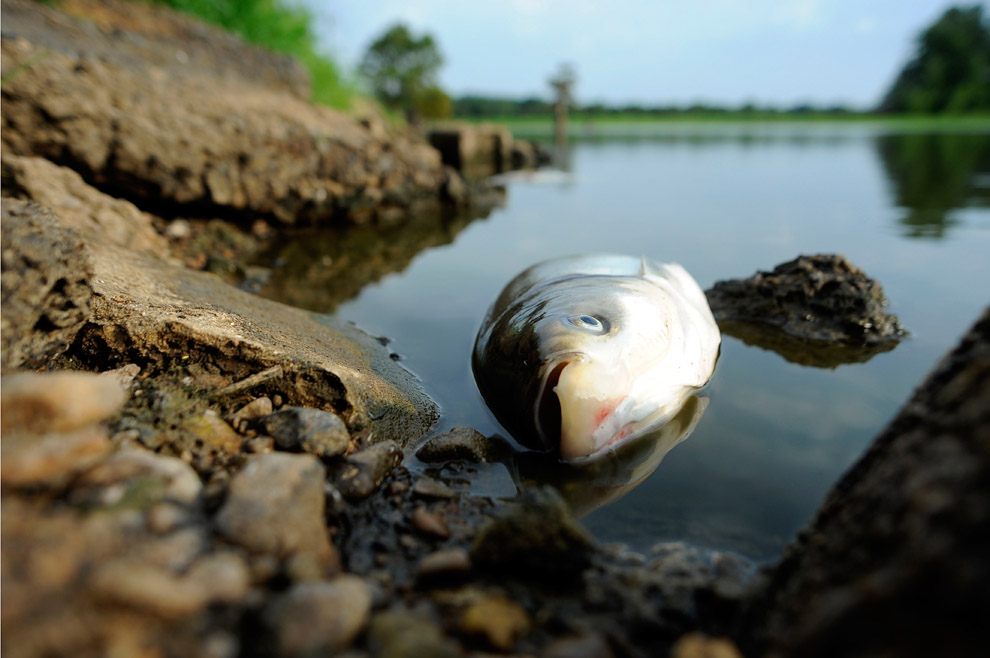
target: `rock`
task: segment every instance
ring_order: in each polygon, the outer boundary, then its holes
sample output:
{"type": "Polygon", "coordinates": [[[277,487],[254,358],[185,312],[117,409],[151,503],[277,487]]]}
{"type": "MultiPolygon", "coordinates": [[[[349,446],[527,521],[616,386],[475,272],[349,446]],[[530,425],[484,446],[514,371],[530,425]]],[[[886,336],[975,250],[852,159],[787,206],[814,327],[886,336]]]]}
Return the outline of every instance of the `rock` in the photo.
{"type": "Polygon", "coordinates": [[[122,558],[100,564],[89,579],[88,589],[98,601],[129,607],[170,619],[186,617],[204,609],[209,604],[209,593],[201,582],[179,576],[163,568],[127,558],[122,558]]]}
{"type": "Polygon", "coordinates": [[[113,445],[104,428],[85,428],[68,432],[42,435],[13,433],[5,429],[0,444],[0,482],[5,487],[36,487],[40,486],[61,487],[78,474],[98,462],[112,451],[113,445]]]}
{"type": "Polygon", "coordinates": [[[511,600],[501,596],[494,595],[482,599],[469,606],[462,615],[460,623],[461,631],[468,635],[483,635],[490,645],[501,651],[509,651],[515,646],[517,639],[530,631],[532,623],[528,614],[523,608],[511,600]]]}
{"type": "Polygon", "coordinates": [[[454,169],[468,179],[476,179],[500,173],[512,168],[511,153],[513,142],[511,134],[507,128],[492,124],[475,124],[463,122],[445,122],[444,124],[431,127],[427,135],[430,144],[439,151],[444,164],[454,169]]]}
{"type": "Polygon", "coordinates": [[[131,204],[102,195],[69,170],[35,158],[17,158],[4,153],[5,181],[8,174],[15,184],[60,201],[63,207],[77,209],[58,217],[86,238],[93,269],[91,284],[96,295],[89,322],[76,338],[81,358],[91,359],[93,367],[105,367],[106,361],[121,358],[140,363],[153,363],[174,359],[179,345],[190,363],[199,362],[235,380],[278,364],[284,374],[264,385],[289,399],[290,404],[334,409],[350,427],[368,428],[375,435],[406,441],[421,437],[437,418],[437,407],[424,393],[413,376],[389,358],[389,352],[379,342],[346,323],[328,319],[320,323],[307,313],[234,289],[215,277],[166,262],[159,255],[168,249],[155,241],[143,241],[135,234],[133,247],[125,242],[128,232],[112,233],[117,223],[145,228],[156,237],[148,219],[131,204]],[[101,220],[93,221],[92,212],[101,220]]]}
{"type": "Polygon", "coordinates": [[[2,304],[0,311],[0,369],[4,372],[12,368],[33,368],[43,366],[67,348],[88,317],[92,292],[89,282],[91,268],[78,235],[73,231],[62,228],[50,211],[36,204],[6,197],[2,198],[2,220],[0,224],[0,242],[2,249],[0,285],[2,304]]]}
{"type": "Polygon", "coordinates": [[[342,575],[329,582],[315,582],[296,585],[272,601],[262,613],[262,619],[275,637],[276,655],[293,656],[309,656],[338,651],[349,647],[366,625],[370,616],[372,599],[370,587],[359,577],[348,575],[342,575]]]}
{"type": "Polygon", "coordinates": [[[324,458],[336,456],[345,453],[350,443],[350,435],[343,421],[335,414],[317,409],[302,407],[284,407],[261,420],[261,427],[267,434],[273,437],[280,448],[288,450],[299,450],[324,458]]]}
{"type": "Polygon", "coordinates": [[[183,428],[199,439],[204,443],[228,454],[237,454],[241,449],[243,438],[213,410],[209,409],[203,413],[189,419],[183,424],[183,428]]]}
{"type": "Polygon", "coordinates": [[[438,499],[453,499],[458,497],[458,493],[441,481],[425,476],[421,476],[416,481],[412,489],[413,493],[420,497],[438,499]]]}
{"type": "Polygon", "coordinates": [[[748,325],[768,326],[796,338],[832,344],[891,348],[906,335],[897,318],[886,310],[888,302],[879,284],[840,255],[803,256],[778,266],[771,272],[759,272],[749,279],[719,281],[705,293],[721,328],[734,336],[735,325],[742,325],[739,331],[745,335],[757,335],[746,331],[748,325]]]}
{"type": "Polygon", "coordinates": [[[684,614],[697,617],[716,618],[730,616],[748,594],[756,572],[756,565],[736,554],[697,547],[681,542],[663,542],[653,547],[650,552],[652,558],[646,566],[650,579],[658,583],[657,588],[662,592],[665,605],[684,614]]]}
{"type": "Polygon", "coordinates": [[[271,554],[284,559],[299,555],[312,559],[324,572],[337,568],[337,555],[329,541],[325,520],[324,468],[314,456],[281,453],[267,453],[250,457],[246,465],[230,482],[228,497],[216,516],[218,531],[229,540],[253,552],[271,554]]]}
{"type": "Polygon", "coordinates": [[[424,534],[443,539],[449,538],[451,533],[449,528],[441,516],[431,512],[423,507],[416,507],[413,511],[411,518],[411,523],[415,529],[424,534]]]}
{"type": "Polygon", "coordinates": [[[429,554],[420,561],[417,572],[421,579],[431,579],[440,577],[464,575],[471,570],[471,561],[468,552],[461,548],[451,548],[437,551],[429,554]]]}
{"type": "Polygon", "coordinates": [[[558,493],[549,486],[540,489],[525,491],[515,502],[508,505],[479,530],[471,547],[471,559],[478,568],[514,577],[553,580],[565,580],[576,579],[581,571],[590,563],[592,540],[586,531],[576,523],[569,509],[558,493]]]}
{"type": "Polygon", "coordinates": [[[614,654],[605,639],[597,634],[584,634],[577,636],[559,638],[548,645],[543,652],[544,658],[614,658],[614,654]]]}
{"type": "Polygon", "coordinates": [[[333,480],[336,487],[345,498],[365,498],[377,491],[385,478],[398,465],[402,458],[402,450],[392,441],[384,441],[363,450],[348,457],[345,462],[334,470],[333,480]]]}
{"type": "Polygon", "coordinates": [[[91,426],[112,416],[120,410],[127,398],[127,393],[117,381],[90,373],[65,371],[45,374],[29,373],[18,373],[3,377],[0,398],[2,413],[0,424],[4,433],[13,432],[38,434],[69,431],[91,426]]]}
{"type": "Polygon", "coordinates": [[[266,396],[262,396],[253,400],[240,408],[229,416],[228,420],[234,428],[239,428],[243,422],[251,422],[269,415],[274,411],[274,406],[270,398],[266,396]]]}
{"type": "Polygon", "coordinates": [[[446,638],[434,621],[424,614],[403,610],[391,610],[374,615],[368,631],[368,645],[373,655],[379,658],[456,658],[460,653],[452,642],[446,638]]]}
{"type": "Polygon", "coordinates": [[[443,434],[431,438],[417,450],[416,457],[426,463],[439,463],[460,460],[476,463],[482,463],[498,460],[504,451],[500,450],[501,446],[496,446],[486,437],[475,429],[468,427],[458,426],[443,434]]]}
{"type": "Polygon", "coordinates": [[[140,366],[136,364],[127,364],[118,368],[101,372],[99,376],[111,378],[118,382],[125,391],[128,389],[141,370],[140,366]]]}
{"type": "Polygon", "coordinates": [[[671,652],[671,658],[742,658],[742,655],[732,641],[726,638],[715,638],[709,637],[702,633],[694,632],[682,636],[675,644],[671,652]]]}
{"type": "Polygon", "coordinates": [[[214,214],[240,212],[273,216],[285,223],[329,221],[347,217],[356,222],[394,213],[405,214],[425,200],[437,204],[444,176],[440,155],[425,142],[396,133],[382,139],[349,116],[284,92],[297,85],[280,77],[298,70],[298,65],[186,17],[177,16],[159,7],[97,8],[113,39],[53,7],[7,0],[4,10],[4,32],[21,38],[2,40],[5,70],[32,62],[3,86],[3,153],[42,156],[68,164],[95,180],[152,203],[196,204],[214,214]],[[174,42],[180,42],[188,65],[176,66],[174,42]],[[138,30],[136,23],[159,26],[147,31],[138,30]]]}
{"type": "Polygon", "coordinates": [[[749,655],[856,656],[878,655],[970,655],[987,647],[988,633],[982,618],[990,585],[990,461],[990,312],[987,308],[956,348],[935,367],[894,419],[831,490],[812,522],[769,573],[766,586],[739,627],[745,631],[741,648],[749,655]]]}
{"type": "Polygon", "coordinates": [[[147,508],[163,500],[186,506],[195,505],[200,499],[203,487],[199,477],[191,467],[180,459],[157,454],[147,450],[137,448],[119,451],[83,474],[75,484],[75,493],[78,500],[83,489],[99,490],[99,497],[87,496],[91,503],[103,506],[119,505],[123,500],[131,500],[129,504],[147,508]]]}

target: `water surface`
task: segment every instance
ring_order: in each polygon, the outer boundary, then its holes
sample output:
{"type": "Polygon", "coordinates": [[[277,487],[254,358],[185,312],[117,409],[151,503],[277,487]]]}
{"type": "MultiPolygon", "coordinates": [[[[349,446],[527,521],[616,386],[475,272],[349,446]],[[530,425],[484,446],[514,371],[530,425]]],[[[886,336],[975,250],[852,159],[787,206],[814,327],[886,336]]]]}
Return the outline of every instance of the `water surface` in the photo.
{"type": "Polygon", "coordinates": [[[804,253],[840,252],[880,281],[911,337],[891,352],[879,354],[867,362],[827,369],[795,365],[772,353],[725,335],[707,410],[690,439],[674,448],[648,480],[618,501],[587,516],[583,522],[602,540],[624,542],[641,551],[659,540],[680,539],[765,560],[774,558],[811,516],[825,493],[898,409],[921,378],[970,325],[990,299],[990,133],[902,134],[871,125],[678,125],[641,134],[594,138],[574,143],[568,160],[572,174],[549,184],[510,182],[505,205],[482,219],[448,232],[436,245],[404,260],[401,271],[387,274],[335,308],[336,315],[386,337],[443,408],[442,428],[468,424],[487,434],[501,433],[476,391],[468,364],[475,332],[488,305],[512,276],[539,260],[578,252],[607,251],[681,262],[705,289],[719,279],[748,276],[804,253]]]}

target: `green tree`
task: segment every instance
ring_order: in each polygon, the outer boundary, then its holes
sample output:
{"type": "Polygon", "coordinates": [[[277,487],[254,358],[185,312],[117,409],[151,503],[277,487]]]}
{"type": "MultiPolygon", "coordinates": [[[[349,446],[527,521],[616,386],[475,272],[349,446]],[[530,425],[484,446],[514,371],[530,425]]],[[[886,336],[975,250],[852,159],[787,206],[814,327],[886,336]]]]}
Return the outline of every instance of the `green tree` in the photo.
{"type": "Polygon", "coordinates": [[[437,98],[436,92],[442,93],[436,81],[436,75],[443,63],[443,58],[432,36],[427,33],[416,38],[405,25],[397,24],[389,29],[370,46],[359,67],[361,72],[368,80],[376,97],[392,110],[403,110],[410,119],[422,115],[423,106],[433,107],[437,98]]]}
{"type": "Polygon", "coordinates": [[[983,8],[977,5],[972,7],[955,7],[948,10],[919,36],[916,54],[900,73],[880,105],[879,110],[891,112],[936,113],[964,113],[990,110],[990,26],[983,15],[983,8]]]}

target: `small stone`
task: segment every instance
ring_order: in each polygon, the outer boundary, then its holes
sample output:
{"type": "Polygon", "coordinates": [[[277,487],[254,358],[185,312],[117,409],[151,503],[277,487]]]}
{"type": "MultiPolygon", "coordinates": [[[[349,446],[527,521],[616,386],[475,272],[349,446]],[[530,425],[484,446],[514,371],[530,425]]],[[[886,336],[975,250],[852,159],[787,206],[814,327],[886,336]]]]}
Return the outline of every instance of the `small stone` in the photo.
{"type": "Polygon", "coordinates": [[[325,519],[324,466],[313,456],[274,452],[250,457],[245,467],[234,476],[229,485],[227,498],[216,517],[217,529],[229,540],[253,552],[268,553],[284,558],[300,553],[309,553],[325,569],[337,568],[338,558],[329,540],[325,519]]]}
{"type": "Polygon", "coordinates": [[[272,452],[275,446],[274,441],[271,437],[262,436],[248,437],[242,445],[244,451],[251,454],[259,454],[272,452]]]}
{"type": "Polygon", "coordinates": [[[147,517],[148,528],[153,532],[159,534],[164,534],[172,531],[182,524],[187,523],[190,519],[188,512],[179,506],[168,502],[162,502],[155,505],[149,509],[147,517]]]}
{"type": "Polygon", "coordinates": [[[453,642],[447,638],[437,624],[428,616],[421,613],[404,610],[390,610],[373,616],[368,632],[368,645],[372,654],[378,658],[454,658],[460,654],[453,642]]]}
{"type": "Polygon", "coordinates": [[[395,496],[402,496],[410,490],[410,484],[406,481],[394,481],[390,483],[388,490],[389,494],[395,496]]]}
{"type": "Polygon", "coordinates": [[[89,578],[89,590],[98,599],[132,607],[168,619],[185,617],[200,611],[209,604],[209,594],[200,582],[180,577],[161,567],[131,559],[122,558],[101,564],[89,578]]]}
{"type": "Polygon", "coordinates": [[[232,427],[219,417],[215,411],[209,409],[201,415],[194,417],[183,424],[184,428],[201,440],[207,445],[212,446],[228,454],[235,454],[240,452],[243,439],[232,427]]]}
{"type": "Polygon", "coordinates": [[[103,428],[85,428],[73,432],[35,436],[4,430],[0,450],[0,481],[5,487],[62,486],[74,476],[97,463],[112,451],[113,445],[103,428]]]}
{"type": "Polygon", "coordinates": [[[5,436],[9,431],[29,434],[44,434],[82,429],[104,420],[117,413],[128,398],[126,391],[115,379],[85,372],[66,371],[51,373],[20,373],[4,376],[0,396],[0,430],[5,436]]]}
{"type": "Polygon", "coordinates": [[[426,556],[420,562],[417,570],[420,577],[432,577],[444,575],[455,575],[467,573],[471,570],[471,561],[467,550],[460,548],[438,550],[426,556]]]}
{"type": "Polygon", "coordinates": [[[245,560],[235,553],[228,551],[223,551],[205,555],[194,562],[187,572],[186,577],[200,583],[209,594],[211,603],[237,603],[246,596],[251,584],[251,573],[245,560]]]}
{"type": "Polygon", "coordinates": [[[182,240],[190,237],[192,231],[190,221],[183,219],[176,219],[169,223],[164,232],[166,237],[175,240],[182,240]]]}
{"type": "Polygon", "coordinates": [[[413,486],[413,493],[421,497],[441,499],[452,499],[458,497],[458,493],[445,484],[436,479],[424,476],[419,478],[413,486]]]}
{"type": "Polygon", "coordinates": [[[270,398],[266,397],[259,397],[246,404],[227,417],[227,420],[236,428],[243,421],[254,421],[258,419],[272,414],[274,410],[274,406],[270,398]]]}
{"type": "Polygon", "coordinates": [[[461,617],[460,625],[462,632],[468,635],[483,635],[493,647],[502,651],[510,651],[515,645],[518,638],[528,633],[532,626],[529,615],[521,606],[509,599],[498,595],[486,597],[470,605],[461,617]]]}
{"type": "Polygon", "coordinates": [[[368,622],[372,599],[370,587],[358,576],[344,575],[328,582],[315,582],[296,585],[272,601],[262,613],[262,619],[275,637],[278,655],[295,656],[308,656],[338,651],[349,647],[368,622]]]}
{"type": "Polygon", "coordinates": [[[417,507],[412,514],[411,520],[413,527],[422,533],[443,539],[449,538],[451,533],[448,527],[444,521],[440,516],[429,511],[423,507],[417,507]]]}
{"type": "Polygon", "coordinates": [[[402,450],[392,441],[383,441],[348,457],[343,464],[334,470],[334,482],[336,487],[345,498],[366,498],[377,490],[386,476],[398,465],[402,457],[402,450]]]}
{"type": "Polygon", "coordinates": [[[460,460],[476,463],[483,463],[496,460],[499,453],[496,446],[484,435],[473,428],[462,426],[458,426],[445,433],[431,438],[417,450],[416,457],[426,463],[439,463],[460,460]]]}
{"type": "Polygon", "coordinates": [[[671,658],[742,658],[742,654],[731,640],[724,638],[713,638],[699,632],[691,632],[678,639],[671,651],[671,658]]]}
{"type": "Polygon", "coordinates": [[[284,407],[261,420],[261,426],[265,432],[273,437],[280,448],[288,450],[299,450],[324,458],[336,456],[345,453],[350,442],[350,435],[343,421],[334,413],[306,407],[284,407]]]}
{"type": "MultiPolygon", "coordinates": [[[[158,481],[162,486],[153,488],[158,492],[147,504],[148,508],[163,499],[167,499],[171,502],[190,505],[198,500],[202,492],[203,486],[196,472],[186,463],[180,459],[157,454],[144,449],[128,449],[116,453],[84,474],[76,484],[76,488],[87,488],[107,490],[115,486],[126,485],[120,489],[126,491],[128,482],[139,480],[145,482],[158,481]]],[[[144,484],[145,493],[151,493],[152,487],[144,484]]]]}

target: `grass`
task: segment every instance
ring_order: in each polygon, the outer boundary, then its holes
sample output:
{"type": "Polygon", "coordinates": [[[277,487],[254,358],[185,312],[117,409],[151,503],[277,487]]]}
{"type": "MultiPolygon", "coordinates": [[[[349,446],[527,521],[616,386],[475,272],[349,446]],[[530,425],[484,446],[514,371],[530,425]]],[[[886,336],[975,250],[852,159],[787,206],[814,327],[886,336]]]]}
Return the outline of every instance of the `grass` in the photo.
{"type": "Polygon", "coordinates": [[[357,92],[355,84],[344,76],[334,59],[318,48],[313,26],[313,15],[304,8],[289,5],[281,0],[148,0],[195,16],[241,36],[245,41],[272,51],[289,55],[299,60],[310,73],[312,101],[340,109],[348,109],[357,92]]]}

